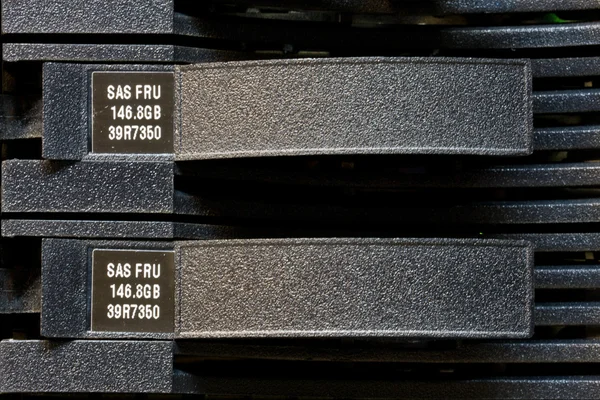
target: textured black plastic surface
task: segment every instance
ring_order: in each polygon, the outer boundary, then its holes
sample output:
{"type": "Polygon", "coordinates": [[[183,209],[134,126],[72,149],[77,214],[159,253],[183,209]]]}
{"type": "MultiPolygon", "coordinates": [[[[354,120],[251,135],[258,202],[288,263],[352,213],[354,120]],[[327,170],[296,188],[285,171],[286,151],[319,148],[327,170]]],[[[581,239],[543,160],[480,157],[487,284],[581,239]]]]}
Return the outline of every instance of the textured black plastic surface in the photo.
{"type": "Polygon", "coordinates": [[[565,303],[546,303],[535,306],[535,321],[536,325],[600,325],[600,302],[567,302],[565,303]]]}
{"type": "Polygon", "coordinates": [[[600,126],[596,125],[588,125],[586,126],[560,127],[552,128],[542,128],[534,130],[534,150],[561,150],[584,149],[593,149],[600,148],[600,126]]]}
{"type": "MultiPolygon", "coordinates": [[[[169,247],[178,243],[155,243],[159,240],[244,238],[237,228],[208,226],[203,223],[222,223],[257,227],[256,236],[273,238],[282,233],[286,237],[347,237],[332,232],[346,228],[351,236],[499,237],[532,241],[539,264],[533,272],[537,302],[534,309],[535,341],[427,341],[391,338],[303,340],[181,340],[174,366],[186,372],[169,373],[173,393],[207,394],[222,397],[445,398],[600,398],[599,349],[595,336],[600,325],[599,270],[594,264],[600,245],[599,169],[595,164],[596,152],[576,150],[600,149],[600,132],[594,112],[600,111],[595,79],[600,69],[594,52],[599,41],[595,23],[529,25],[533,21],[550,20],[554,15],[530,14],[438,18],[401,13],[384,17],[328,13],[282,14],[282,19],[332,18],[331,22],[277,21],[276,10],[246,18],[212,14],[205,15],[216,20],[204,25],[203,16],[189,18],[191,37],[171,35],[7,36],[4,40],[42,42],[2,47],[16,59],[92,62],[150,62],[167,63],[193,61],[198,53],[180,53],[168,43],[234,48],[273,48],[271,55],[285,48],[284,58],[312,48],[334,56],[394,54],[449,55],[465,57],[558,57],[532,60],[535,89],[549,91],[534,93],[535,113],[576,115],[535,115],[532,156],[508,159],[451,156],[385,156],[295,157],[254,160],[207,160],[178,163],[174,184],[144,176],[137,181],[160,195],[158,201],[143,190],[141,204],[168,204],[158,217],[128,206],[121,196],[135,199],[138,189],[119,174],[98,173],[91,160],[112,165],[136,164],[140,157],[100,157],[87,154],[89,66],[75,83],[55,81],[52,90],[63,88],[64,99],[55,98],[52,141],[47,141],[50,156],[85,161],[77,174],[67,174],[57,189],[58,196],[67,196],[68,209],[57,207],[52,194],[25,173],[19,187],[29,197],[6,213],[2,222],[4,235],[27,238],[7,241],[33,245],[36,255],[41,237],[153,240],[143,244],[120,241],[120,246],[169,247]],[[96,184],[111,184],[120,198],[105,199],[103,191],[94,189],[96,184]],[[421,19],[443,24],[425,27],[400,22],[421,19]],[[80,43],[132,43],[138,40],[146,45],[84,45],[80,43]],[[115,205],[95,214],[99,203],[115,205]],[[513,46],[548,48],[512,51],[513,46]],[[476,50],[488,43],[499,50],[476,50]],[[53,40],[78,43],[54,46],[53,40]],[[76,134],[62,126],[81,128],[76,134]],[[48,214],[44,206],[62,214],[48,214]],[[254,165],[264,169],[255,175],[254,165]],[[155,40],[164,45],[148,46],[155,40]]],[[[90,246],[101,242],[84,241],[85,253],[73,244],[60,244],[61,256],[53,256],[53,291],[43,323],[48,336],[105,339],[144,337],[122,333],[96,334],[89,333],[89,276],[86,271],[90,246]],[[76,291],[55,291],[73,284],[76,291]]],[[[500,12],[549,10],[564,19],[595,20],[599,11],[563,13],[556,10],[599,8],[595,1],[532,1],[425,0],[412,2],[411,7],[436,5],[447,12],[500,12]]],[[[87,368],[90,351],[75,358],[61,357],[35,366],[53,375],[37,393],[60,391],[70,385],[81,358],[87,368]],[[65,374],[61,365],[71,366],[65,374]]],[[[0,128],[1,139],[39,138],[41,114],[32,108],[0,128]]],[[[0,315],[0,334],[4,337],[37,337],[39,314],[0,315]]],[[[354,12],[390,12],[377,7],[405,8],[405,1],[311,0],[336,4],[321,9],[354,12]]],[[[39,140],[4,142],[3,158],[39,158],[39,140]]],[[[14,74],[20,86],[27,70],[40,64],[20,62],[6,65],[3,82],[11,87],[14,74]]],[[[19,313],[40,311],[40,306],[28,307],[20,296],[9,308],[19,313]]],[[[201,274],[207,269],[201,256],[192,273],[201,274]]],[[[122,352],[139,357],[139,349],[121,348],[122,352]]],[[[229,279],[221,274],[220,281],[245,283],[246,279],[229,279]]],[[[4,274],[4,284],[17,282],[12,275],[4,274]]],[[[259,271],[260,263],[251,263],[246,270],[259,271]]],[[[175,336],[144,336],[148,339],[171,339],[175,336]]],[[[288,282],[274,275],[275,286],[288,282]]],[[[255,315],[228,313],[251,320],[255,315]]],[[[215,276],[224,271],[208,265],[215,276]]],[[[77,387],[91,384],[81,377],[77,387]]],[[[27,293],[41,295],[32,285],[27,293]]],[[[313,273],[308,284],[322,277],[313,273]]],[[[73,29],[88,30],[82,22],[73,29]]],[[[141,369],[156,370],[150,362],[141,369]]],[[[260,311],[273,306],[264,301],[260,311]]],[[[71,344],[57,341],[50,345],[71,344]]]]}
{"type": "Polygon", "coordinates": [[[600,23],[595,22],[587,23],[554,24],[542,25],[503,26],[485,27],[471,27],[449,28],[442,31],[442,47],[470,49],[485,49],[536,48],[581,46],[600,45],[600,23]]]}
{"type": "Polygon", "coordinates": [[[519,240],[525,240],[533,243],[535,248],[536,252],[567,252],[590,251],[596,251],[600,250],[600,233],[594,232],[579,233],[576,232],[572,233],[528,233],[502,234],[492,235],[491,237],[502,239],[519,240]]]}
{"type": "Polygon", "coordinates": [[[89,121],[90,110],[91,72],[95,70],[126,71],[172,71],[172,66],[150,65],[105,65],[101,67],[91,64],[67,64],[45,63],[43,71],[43,110],[44,116],[43,157],[48,159],[71,160],[79,160],[88,153],[88,132],[90,128],[89,121]]]}
{"type": "Polygon", "coordinates": [[[2,164],[2,208],[4,212],[100,212],[171,213],[173,209],[173,164],[168,162],[129,162],[125,161],[101,162],[75,162],[31,160],[10,160],[2,164]]]}
{"type": "Polygon", "coordinates": [[[278,237],[290,233],[287,230],[285,234],[280,231],[267,230],[268,234],[256,227],[235,227],[223,225],[210,225],[195,223],[174,222],[166,221],[130,221],[108,220],[80,220],[2,219],[2,237],[45,237],[68,238],[89,238],[104,239],[108,238],[147,239],[222,239],[245,238],[267,236],[272,237],[276,232],[278,237]]]}
{"type": "Polygon", "coordinates": [[[295,240],[198,242],[185,242],[177,245],[181,267],[180,285],[181,301],[178,332],[180,337],[226,337],[269,336],[282,337],[327,336],[458,337],[527,337],[531,335],[532,276],[532,250],[524,243],[508,243],[466,240],[366,239],[299,239],[295,240]]]}
{"type": "Polygon", "coordinates": [[[41,332],[44,337],[77,338],[139,338],[172,339],[174,334],[161,334],[90,332],[89,310],[91,275],[90,270],[92,249],[96,248],[113,249],[129,249],[172,250],[173,245],[165,242],[127,242],[44,239],[42,243],[42,309],[41,332]]]}
{"type": "Polygon", "coordinates": [[[126,45],[112,44],[85,44],[43,43],[4,43],[2,47],[3,61],[8,62],[28,61],[89,62],[142,62],[147,63],[162,62],[177,63],[181,62],[190,63],[227,61],[249,59],[254,58],[242,52],[238,52],[199,48],[169,45],[130,44],[126,45]]]}
{"type": "MultiPolygon", "coordinates": [[[[568,200],[547,200],[504,202],[490,203],[464,207],[456,207],[453,211],[464,214],[459,218],[459,222],[513,224],[536,223],[583,223],[600,222],[600,200],[596,199],[568,200]]],[[[444,211],[444,216],[447,220],[451,218],[448,211],[444,211]]]]}
{"type": "MultiPolygon", "coordinates": [[[[180,297],[176,304],[175,337],[326,337],[355,336],[503,338],[531,336],[533,295],[532,249],[524,242],[470,240],[384,239],[285,239],[273,240],[175,242],[176,260],[176,291],[180,297]]],[[[173,335],[159,334],[89,332],[88,317],[88,268],[91,248],[167,249],[173,244],[156,242],[105,242],[74,240],[46,239],[43,243],[43,281],[42,334],[51,337],[75,338],[134,337],[167,338],[173,335]]]]}
{"type": "Polygon", "coordinates": [[[531,152],[530,73],[528,63],[521,61],[510,61],[404,58],[365,58],[361,59],[314,59],[185,66],[181,68],[181,138],[176,153],[180,160],[208,158],[316,154],[442,153],[447,154],[523,155],[531,152]]]}
{"type": "Polygon", "coordinates": [[[586,112],[600,111],[600,90],[596,89],[580,89],[580,90],[536,92],[533,97],[533,108],[535,113],[563,113],[586,112]]]}
{"type": "Polygon", "coordinates": [[[52,237],[75,238],[138,238],[171,239],[175,237],[175,223],[162,221],[110,221],[78,220],[38,220],[4,219],[2,223],[2,237],[52,237]]]}
{"type": "Polygon", "coordinates": [[[241,5],[249,7],[254,6],[267,6],[285,9],[300,10],[330,10],[342,12],[369,13],[395,13],[401,11],[404,0],[294,0],[290,1],[272,0],[210,0],[211,3],[219,5],[241,5]]]}
{"type": "Polygon", "coordinates": [[[600,8],[600,1],[596,0],[511,0],[501,1],[479,0],[433,0],[439,10],[446,13],[493,13],[516,12],[556,11],[561,10],[579,10],[600,8]]]}
{"type": "MultiPolygon", "coordinates": [[[[180,118],[176,118],[175,157],[180,160],[240,157],[318,154],[445,154],[526,155],[532,151],[531,77],[529,63],[518,60],[504,61],[420,58],[352,58],[348,59],[313,59],[212,64],[175,68],[180,74],[177,95],[180,118]]],[[[67,64],[50,64],[45,67],[44,83],[44,157],[52,159],[80,159],[87,154],[88,120],[88,73],[93,70],[135,69],[135,67],[114,67],[67,64]]]]}
{"type": "Polygon", "coordinates": [[[2,33],[141,33],[152,34],[167,33],[171,31],[173,26],[173,0],[113,0],[109,1],[97,0],[2,0],[2,33]]]}
{"type": "Polygon", "coordinates": [[[154,341],[150,342],[138,341],[83,341],[59,342],[28,340],[2,340],[0,346],[0,393],[33,393],[37,392],[58,393],[96,392],[103,393],[170,393],[172,389],[172,375],[173,351],[171,342],[154,341]]]}
{"type": "MultiPolygon", "coordinates": [[[[488,13],[569,10],[600,8],[600,2],[596,0],[519,0],[501,1],[479,0],[422,0],[413,2],[421,6],[432,6],[436,12],[449,13],[488,13]]],[[[216,4],[232,4],[250,6],[267,6],[291,9],[319,9],[349,12],[376,13],[398,13],[411,1],[395,0],[298,0],[292,1],[270,0],[210,0],[216,4]]]]}
{"type": "Polygon", "coordinates": [[[540,59],[532,59],[532,71],[534,77],[558,77],[581,76],[595,76],[600,74],[600,57],[578,57],[576,58],[562,58],[540,59]]]}
{"type": "Polygon", "coordinates": [[[535,284],[536,288],[550,288],[555,289],[578,288],[600,288],[600,268],[595,266],[579,265],[562,265],[560,266],[548,266],[540,267],[535,270],[535,284]]]}

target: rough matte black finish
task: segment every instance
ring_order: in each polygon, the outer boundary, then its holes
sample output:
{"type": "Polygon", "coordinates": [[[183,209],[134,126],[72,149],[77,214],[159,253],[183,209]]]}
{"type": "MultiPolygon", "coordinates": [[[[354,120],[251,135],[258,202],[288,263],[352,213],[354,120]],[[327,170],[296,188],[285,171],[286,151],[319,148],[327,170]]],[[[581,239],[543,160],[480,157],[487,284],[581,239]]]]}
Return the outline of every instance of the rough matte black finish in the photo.
{"type": "MultiPolygon", "coordinates": [[[[19,268],[15,269],[0,269],[0,313],[39,313],[41,309],[41,278],[39,269],[28,269],[19,268]]],[[[561,265],[559,266],[537,266],[534,271],[534,285],[536,289],[599,288],[600,288],[600,268],[587,265],[561,265]]]]}
{"type": "Polygon", "coordinates": [[[437,187],[538,187],[587,186],[600,185],[600,168],[589,163],[564,163],[560,164],[544,164],[510,165],[486,168],[464,173],[457,173],[454,181],[448,181],[448,175],[444,184],[442,177],[438,177],[439,181],[434,178],[432,184],[437,187]]]}
{"type": "Polygon", "coordinates": [[[112,33],[134,33],[157,34],[171,32],[173,27],[173,0],[113,0],[109,1],[99,0],[2,0],[2,33],[112,33]]]}
{"type": "Polygon", "coordinates": [[[536,252],[569,252],[596,251],[600,251],[600,233],[594,232],[586,233],[527,233],[505,234],[490,235],[490,237],[501,239],[520,240],[528,241],[533,243],[535,248],[536,252]]]}
{"type": "Polygon", "coordinates": [[[534,150],[559,150],[592,149],[600,148],[600,126],[596,125],[588,125],[584,126],[561,127],[551,128],[542,128],[534,130],[534,150]]]}
{"type": "Polygon", "coordinates": [[[600,8],[600,1],[596,0],[513,0],[503,1],[481,0],[433,0],[439,10],[445,13],[494,13],[517,12],[553,11],[566,10],[579,10],[600,8]]]}
{"type": "Polygon", "coordinates": [[[425,217],[426,212],[405,217],[410,220],[418,221],[419,216],[423,221],[427,219],[432,222],[436,220],[448,222],[472,223],[509,224],[522,224],[527,223],[538,224],[561,223],[583,223],[600,222],[600,199],[577,199],[573,200],[543,200],[521,201],[492,202],[435,210],[432,218],[425,217]]]}
{"type": "Polygon", "coordinates": [[[212,359],[234,359],[310,361],[347,362],[394,362],[417,363],[566,363],[600,363],[600,342],[587,340],[573,340],[547,341],[529,340],[527,341],[495,342],[476,342],[466,341],[461,343],[455,348],[444,349],[426,348],[411,349],[388,346],[361,346],[357,344],[351,347],[343,346],[313,346],[297,343],[284,345],[276,344],[262,345],[258,343],[239,343],[196,341],[176,341],[175,354],[179,356],[188,356],[212,359]]]}
{"type": "Polygon", "coordinates": [[[398,12],[402,9],[403,1],[393,0],[294,0],[290,1],[272,0],[210,0],[210,2],[219,5],[229,5],[233,4],[250,7],[253,6],[267,6],[293,10],[329,10],[341,12],[370,13],[394,13],[398,12]]]}
{"type": "Polygon", "coordinates": [[[130,44],[126,45],[112,44],[63,44],[41,43],[4,43],[2,47],[3,61],[8,62],[31,61],[90,62],[141,62],[196,63],[241,60],[255,58],[249,53],[228,51],[169,45],[130,44]]]}
{"type": "Polygon", "coordinates": [[[76,393],[87,392],[110,393],[170,393],[172,389],[173,354],[171,342],[151,341],[82,341],[60,342],[29,340],[2,340],[0,346],[0,393],[76,393]]]}
{"type": "Polygon", "coordinates": [[[43,70],[43,109],[44,117],[43,130],[43,157],[48,159],[67,160],[81,160],[88,152],[88,132],[90,128],[89,117],[91,108],[90,104],[91,72],[96,70],[135,71],[171,71],[173,66],[155,65],[108,65],[45,63],[43,70]]]}
{"type": "Polygon", "coordinates": [[[70,220],[2,219],[2,237],[40,237],[73,238],[112,238],[117,239],[121,238],[136,239],[225,239],[251,237],[257,237],[262,230],[255,228],[243,228],[220,225],[212,225],[163,221],[131,221],[99,220],[70,220]]]}
{"type": "Polygon", "coordinates": [[[181,313],[175,327],[180,338],[215,337],[368,337],[373,336],[410,337],[464,337],[471,338],[494,337],[527,337],[531,336],[532,276],[532,249],[524,242],[499,242],[478,240],[406,239],[298,239],[294,240],[272,240],[184,242],[176,245],[181,268],[180,277],[181,313]]]}
{"type": "MultiPolygon", "coordinates": [[[[209,64],[175,68],[179,75],[176,110],[175,157],[180,160],[219,158],[316,154],[443,154],[526,155],[532,152],[531,80],[529,64],[521,60],[495,61],[485,60],[418,58],[350,58],[346,59],[312,59],[209,64]]],[[[44,73],[44,157],[52,159],[82,159],[88,152],[88,74],[94,70],[132,70],[137,67],[64,64],[47,64],[44,73]]],[[[153,67],[140,67],[149,71],[153,67]]]]}
{"type": "Polygon", "coordinates": [[[541,59],[532,59],[532,72],[534,77],[559,77],[582,76],[595,76],[600,74],[600,57],[579,57],[577,58],[563,58],[541,59]]]}
{"type": "Polygon", "coordinates": [[[171,213],[173,209],[173,164],[168,162],[94,162],[90,161],[74,162],[31,160],[10,160],[2,163],[2,212],[85,212],[108,213],[112,212],[159,213],[171,213]]]}
{"type": "Polygon", "coordinates": [[[442,47],[449,48],[478,49],[541,48],[552,47],[563,47],[596,45],[600,44],[600,23],[596,22],[582,23],[535,25],[488,27],[470,27],[450,28],[442,30],[441,35],[442,47]]]}
{"type": "MultiPolygon", "coordinates": [[[[479,0],[422,0],[415,2],[421,6],[433,6],[436,12],[449,14],[458,13],[487,13],[522,12],[589,9],[600,8],[600,1],[596,0],[519,0],[501,1],[479,0]]],[[[398,13],[411,1],[393,0],[297,0],[293,1],[271,0],[210,0],[216,4],[232,4],[250,6],[269,6],[287,9],[300,9],[309,10],[313,9],[363,13],[398,13]]]]}
{"type": "Polygon", "coordinates": [[[560,266],[545,266],[536,268],[534,276],[535,278],[535,288],[541,288],[565,289],[570,288],[600,288],[600,268],[595,266],[583,265],[562,265],[560,266]]]}
{"type": "Polygon", "coordinates": [[[533,107],[534,113],[564,113],[585,112],[600,111],[600,90],[596,89],[579,89],[581,90],[558,91],[536,92],[533,97],[533,107]]]}
{"type": "Polygon", "coordinates": [[[41,309],[41,276],[39,268],[24,268],[21,266],[8,269],[4,268],[0,268],[0,314],[19,313],[39,313],[41,309]]]}
{"type": "MultiPolygon", "coordinates": [[[[176,260],[176,291],[180,297],[176,304],[175,337],[186,338],[209,337],[329,337],[352,336],[432,337],[442,338],[459,337],[478,338],[527,337],[531,334],[533,301],[532,250],[525,242],[511,242],[476,240],[378,239],[286,239],[282,240],[256,240],[175,242],[176,260]]],[[[88,267],[90,250],[96,248],[127,248],[168,249],[174,245],[167,242],[127,242],[44,239],[43,244],[43,285],[42,334],[49,337],[76,338],[170,338],[169,334],[89,332],[88,290],[89,284],[88,267]]]]}
{"type": "Polygon", "coordinates": [[[535,306],[535,324],[539,326],[550,325],[600,325],[600,302],[567,302],[563,303],[544,303],[535,306]]]}
{"type": "Polygon", "coordinates": [[[88,256],[86,249],[79,241],[71,240],[59,240],[44,239],[42,243],[42,304],[41,335],[48,337],[62,336],[69,337],[74,332],[83,332],[87,330],[88,320],[88,270],[85,262],[88,256]]]}
{"type": "Polygon", "coordinates": [[[105,221],[83,220],[35,220],[3,219],[2,224],[2,236],[7,237],[53,237],[76,238],[145,238],[170,239],[174,237],[175,224],[171,222],[159,221],[105,221]]]}
{"type": "Polygon", "coordinates": [[[181,160],[257,156],[320,154],[382,154],[397,153],[523,155],[531,153],[530,69],[527,62],[517,60],[505,61],[421,58],[362,58],[356,59],[312,59],[181,66],[181,116],[180,139],[176,144],[176,158],[181,160]]]}
{"type": "Polygon", "coordinates": [[[89,96],[87,92],[87,78],[81,67],[65,64],[45,63],[43,69],[43,157],[50,159],[81,159],[87,152],[88,144],[87,125],[89,96]]]}
{"type": "Polygon", "coordinates": [[[137,242],[93,241],[62,239],[43,239],[42,244],[42,307],[41,334],[46,337],[67,338],[136,338],[173,339],[173,334],[159,334],[90,332],[89,310],[91,275],[89,268],[92,248],[116,249],[145,249],[168,250],[172,249],[173,245],[167,242],[137,242]]]}
{"type": "Polygon", "coordinates": [[[2,237],[52,237],[75,238],[139,238],[172,239],[174,235],[175,223],[163,221],[101,221],[89,220],[42,220],[2,219],[2,237]]]}

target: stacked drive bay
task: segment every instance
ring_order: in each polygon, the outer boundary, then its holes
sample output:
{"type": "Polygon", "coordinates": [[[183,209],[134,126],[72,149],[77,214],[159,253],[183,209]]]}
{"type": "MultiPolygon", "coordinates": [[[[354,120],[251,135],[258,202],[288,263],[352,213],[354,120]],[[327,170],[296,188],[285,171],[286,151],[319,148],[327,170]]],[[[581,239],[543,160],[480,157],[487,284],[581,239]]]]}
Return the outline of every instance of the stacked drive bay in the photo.
{"type": "Polygon", "coordinates": [[[577,399],[600,398],[600,58],[600,1],[594,0],[205,0],[1,0],[2,56],[0,298],[0,399],[46,396],[179,398],[189,395],[222,398],[330,398],[577,399]]]}

